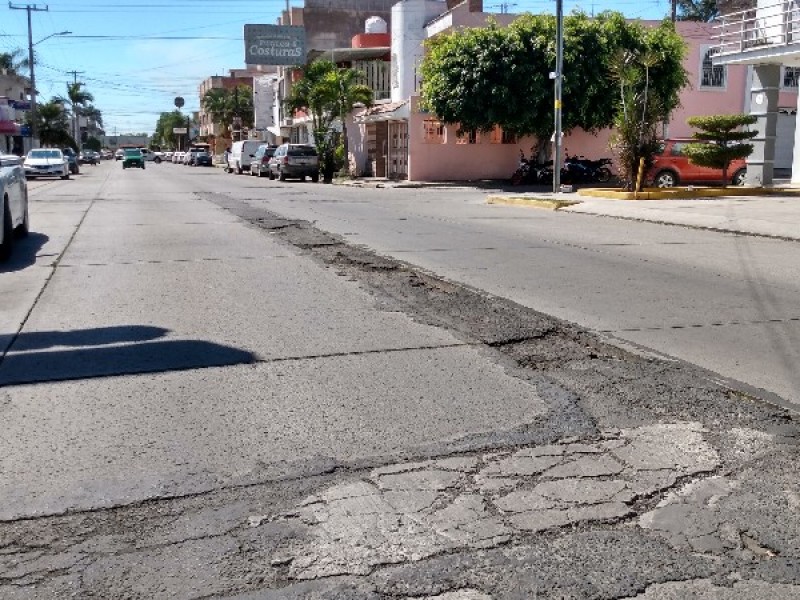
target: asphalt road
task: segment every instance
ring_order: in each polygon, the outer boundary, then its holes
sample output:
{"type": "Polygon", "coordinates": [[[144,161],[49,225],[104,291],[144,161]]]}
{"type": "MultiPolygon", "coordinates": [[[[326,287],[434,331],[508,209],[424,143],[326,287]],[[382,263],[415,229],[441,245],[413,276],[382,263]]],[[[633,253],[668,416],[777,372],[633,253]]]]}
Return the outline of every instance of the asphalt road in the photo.
{"type": "Polygon", "coordinates": [[[307,220],[348,240],[421,267],[439,275],[497,295],[542,312],[697,365],[772,394],[772,401],[800,408],[800,279],[800,245],[794,242],[512,206],[491,206],[484,204],[485,191],[470,189],[332,189],[317,198],[312,185],[236,182],[230,186],[268,187],[270,193],[252,199],[252,204],[292,218],[307,220]]]}
{"type": "MultiPolygon", "coordinates": [[[[627,224],[584,216],[505,211],[483,206],[476,191],[351,190],[308,183],[276,182],[169,164],[126,172],[107,162],[69,181],[32,182],[32,233],[0,269],[0,416],[0,598],[90,598],[389,599],[484,600],[528,598],[800,598],[799,427],[794,415],[690,365],[617,342],[623,323],[642,323],[635,307],[670,293],[656,308],[697,306],[705,273],[693,253],[715,265],[719,288],[737,290],[739,271],[722,259],[728,242],[653,225],[622,235],[627,224]],[[588,320],[616,336],[600,336],[545,313],[588,320]],[[660,273],[661,293],[645,288],[646,265],[660,273]],[[447,280],[373,252],[372,248],[445,275],[447,280]],[[620,322],[605,320],[616,291],[620,322]],[[636,289],[636,303],[618,299],[625,289],[636,289]],[[566,275],[575,271],[588,281],[583,286],[566,275]],[[609,245],[613,233],[628,242],[609,245]]],[[[774,267],[751,277],[788,302],[792,256],[788,246],[771,253],[759,242],[745,263],[754,268],[772,257],[774,267]]],[[[708,308],[692,318],[711,318],[708,308]]]]}

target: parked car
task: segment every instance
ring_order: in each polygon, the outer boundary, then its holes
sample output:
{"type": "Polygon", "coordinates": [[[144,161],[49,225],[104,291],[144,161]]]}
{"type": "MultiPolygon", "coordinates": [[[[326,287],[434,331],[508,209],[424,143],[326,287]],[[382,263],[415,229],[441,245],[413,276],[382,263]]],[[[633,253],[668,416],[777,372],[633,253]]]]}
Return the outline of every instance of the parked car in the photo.
{"type": "Polygon", "coordinates": [[[57,148],[42,148],[29,151],[23,163],[24,170],[26,177],[30,178],[50,176],[51,177],[59,177],[66,180],[70,178],[70,166],[67,158],[61,150],[57,148]]]}
{"type": "Polygon", "coordinates": [[[261,144],[251,158],[250,169],[251,175],[263,176],[269,172],[268,163],[274,154],[277,147],[265,144],[261,144]]]}
{"type": "Polygon", "coordinates": [[[226,170],[229,172],[235,172],[240,175],[245,171],[250,171],[250,166],[252,157],[258,149],[262,142],[255,140],[236,141],[231,145],[231,150],[228,156],[228,165],[226,170]]]}
{"type": "Polygon", "coordinates": [[[191,156],[191,166],[213,166],[213,160],[211,156],[207,151],[203,150],[196,151],[192,151],[191,156]]]}
{"type": "Polygon", "coordinates": [[[109,160],[113,158],[114,158],[114,153],[110,150],[106,149],[102,149],[104,150],[101,150],[100,155],[102,160],[109,160]]]}
{"type": "Polygon", "coordinates": [[[185,152],[182,158],[182,163],[185,165],[190,165],[192,160],[192,153],[194,153],[190,150],[186,152],[185,152]]]}
{"type": "Polygon", "coordinates": [[[119,149],[117,151],[116,149],[114,156],[116,161],[117,160],[121,160],[123,159],[125,154],[123,149],[119,149]]]}
{"type": "Polygon", "coordinates": [[[307,175],[316,183],[319,179],[319,159],[315,146],[300,144],[283,144],[276,149],[268,164],[270,180],[277,178],[282,181],[288,178],[298,178],[303,181],[307,175]]]}
{"type": "MultiPolygon", "coordinates": [[[[683,152],[686,144],[698,142],[690,138],[682,139],[676,138],[663,140],[661,150],[654,158],[654,163],[647,176],[645,181],[652,182],[653,186],[665,188],[688,183],[723,183],[723,174],[721,169],[717,169],[699,166],[690,162],[688,157],[683,152]]],[[[728,169],[729,183],[736,185],[742,185],[746,177],[746,163],[744,159],[737,159],[732,161],[728,169]]]]}
{"type": "Polygon", "coordinates": [[[67,159],[69,166],[69,170],[71,174],[80,174],[78,156],[73,149],[69,147],[64,147],[66,148],[62,148],[62,152],[67,159]]]}
{"type": "Polygon", "coordinates": [[[136,167],[143,169],[145,168],[145,160],[140,148],[126,148],[124,151],[124,156],[122,164],[123,169],[131,167],[131,168],[136,167]]]}
{"type": "Polygon", "coordinates": [[[25,171],[20,157],[0,153],[0,196],[2,215],[2,227],[0,227],[0,260],[6,260],[10,254],[15,237],[23,237],[27,235],[29,230],[28,192],[25,171]]]}

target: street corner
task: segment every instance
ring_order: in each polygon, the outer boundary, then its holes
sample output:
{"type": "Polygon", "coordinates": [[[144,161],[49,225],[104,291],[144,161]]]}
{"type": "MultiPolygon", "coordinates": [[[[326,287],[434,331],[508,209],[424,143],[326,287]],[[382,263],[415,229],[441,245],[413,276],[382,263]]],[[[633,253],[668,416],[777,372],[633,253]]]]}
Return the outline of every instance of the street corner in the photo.
{"type": "Polygon", "coordinates": [[[304,534],[296,539],[287,562],[290,577],[299,581],[324,577],[369,575],[377,566],[417,562],[444,553],[495,548],[534,533],[585,524],[622,522],[638,516],[641,501],[669,491],[680,481],[702,480],[721,466],[719,456],[705,437],[705,431],[698,423],[673,423],[607,433],[587,442],[571,437],[552,444],[390,465],[375,469],[357,479],[333,485],[306,499],[293,512],[304,526],[304,534]]]}

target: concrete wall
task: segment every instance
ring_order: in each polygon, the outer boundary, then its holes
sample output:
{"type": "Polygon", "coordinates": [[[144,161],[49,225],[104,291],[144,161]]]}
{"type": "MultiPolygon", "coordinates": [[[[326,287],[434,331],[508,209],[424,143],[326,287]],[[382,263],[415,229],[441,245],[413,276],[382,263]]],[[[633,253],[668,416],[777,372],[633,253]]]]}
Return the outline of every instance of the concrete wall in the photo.
{"type": "Polygon", "coordinates": [[[303,10],[302,23],[306,29],[307,50],[326,50],[337,48],[350,47],[352,36],[364,32],[366,20],[370,17],[377,16],[383,18],[390,26],[392,5],[398,0],[306,0],[303,10]]]}

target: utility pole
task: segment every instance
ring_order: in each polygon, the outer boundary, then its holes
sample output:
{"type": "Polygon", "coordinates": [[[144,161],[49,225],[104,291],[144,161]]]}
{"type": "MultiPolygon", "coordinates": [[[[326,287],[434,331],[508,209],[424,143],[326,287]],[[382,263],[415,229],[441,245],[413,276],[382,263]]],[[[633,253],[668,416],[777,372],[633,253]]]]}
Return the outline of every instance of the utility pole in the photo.
{"type": "Polygon", "coordinates": [[[560,192],[560,181],[562,158],[561,154],[562,142],[561,138],[562,130],[562,92],[563,70],[563,0],[556,0],[556,7],[557,28],[556,35],[556,70],[553,76],[555,85],[554,114],[555,118],[554,129],[553,184],[553,192],[556,193],[560,192]]]}
{"type": "MultiPolygon", "coordinates": [[[[73,113],[73,136],[76,144],[78,144],[80,150],[81,146],[79,136],[80,138],[79,111],[78,107],[73,103],[72,109],[73,113]]],[[[71,71],[66,71],[66,73],[71,73],[73,76],[73,86],[79,86],[77,79],[79,74],[84,74],[85,72],[74,70],[71,71]]]]}
{"type": "Polygon", "coordinates": [[[9,2],[9,9],[16,10],[26,10],[27,14],[28,38],[29,62],[31,91],[30,95],[31,101],[30,116],[31,146],[32,148],[37,135],[36,116],[37,118],[36,89],[33,45],[31,12],[49,11],[48,6],[40,7],[34,4],[20,5],[15,5],[9,2]]]}
{"type": "Polygon", "coordinates": [[[672,23],[675,23],[677,19],[677,0],[671,0],[671,19],[672,23]]]}

